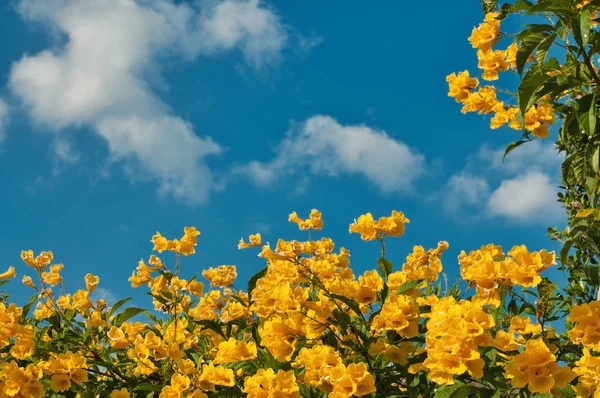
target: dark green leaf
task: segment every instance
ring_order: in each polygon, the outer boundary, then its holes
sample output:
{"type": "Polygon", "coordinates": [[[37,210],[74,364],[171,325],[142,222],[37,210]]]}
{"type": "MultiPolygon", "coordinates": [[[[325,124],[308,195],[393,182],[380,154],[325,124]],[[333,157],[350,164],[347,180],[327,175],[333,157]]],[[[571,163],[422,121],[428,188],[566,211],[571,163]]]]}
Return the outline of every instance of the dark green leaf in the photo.
{"type": "Polygon", "coordinates": [[[347,297],[338,295],[336,294],[331,294],[331,298],[333,298],[341,301],[353,310],[356,314],[358,316],[362,314],[359,304],[355,301],[347,297]]]}
{"type": "Polygon", "coordinates": [[[536,56],[536,60],[540,67],[545,66],[545,60],[549,49],[553,43],[557,36],[557,34],[553,34],[543,39],[540,43],[537,48],[536,56]]]}
{"type": "Polygon", "coordinates": [[[392,273],[393,270],[393,266],[392,262],[383,258],[379,258],[378,260],[379,270],[385,280],[387,280],[388,275],[392,273]]]}
{"type": "Polygon", "coordinates": [[[422,285],[423,281],[424,280],[411,280],[413,281],[408,281],[404,283],[398,288],[397,293],[398,294],[403,294],[412,289],[417,288],[422,285]]]}
{"type": "Polygon", "coordinates": [[[538,45],[549,36],[547,35],[549,34],[541,32],[535,33],[528,32],[530,33],[521,38],[517,52],[516,57],[516,63],[519,74],[522,74],[525,65],[527,61],[538,45]]]}
{"type": "Polygon", "coordinates": [[[522,115],[526,115],[526,112],[537,99],[536,93],[540,87],[549,77],[540,73],[529,71],[523,78],[520,85],[518,89],[518,102],[520,111],[522,115]]]}
{"type": "Polygon", "coordinates": [[[121,300],[120,300],[114,304],[109,312],[109,316],[111,316],[121,307],[127,302],[133,298],[129,297],[121,300]]]}
{"type": "Polygon", "coordinates": [[[132,307],[128,308],[127,308],[113,319],[112,324],[117,327],[122,325],[124,322],[137,315],[145,312],[146,310],[142,308],[132,307]]]}
{"type": "Polygon", "coordinates": [[[581,47],[582,51],[587,45],[589,41],[590,36],[591,20],[591,13],[588,7],[580,12],[578,17],[573,18],[572,23],[573,35],[577,43],[581,47]]]}
{"type": "Polygon", "coordinates": [[[509,144],[506,149],[504,153],[503,160],[504,162],[504,160],[508,154],[521,145],[529,141],[525,140],[519,140],[521,141],[516,141],[509,144]]]}
{"type": "Polygon", "coordinates": [[[577,113],[577,117],[580,125],[583,130],[589,135],[593,135],[595,131],[596,123],[596,98],[595,94],[589,94],[582,97],[578,102],[577,113]]]}

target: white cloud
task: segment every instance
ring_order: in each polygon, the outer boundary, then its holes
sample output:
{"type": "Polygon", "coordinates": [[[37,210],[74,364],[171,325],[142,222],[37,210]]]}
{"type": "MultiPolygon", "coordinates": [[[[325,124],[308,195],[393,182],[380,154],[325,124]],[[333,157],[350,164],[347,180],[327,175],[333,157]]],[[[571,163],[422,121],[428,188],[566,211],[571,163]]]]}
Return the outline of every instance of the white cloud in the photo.
{"type": "Polygon", "coordinates": [[[5,130],[8,123],[8,119],[9,111],[8,107],[5,101],[1,98],[0,99],[0,141],[1,143],[4,139],[6,134],[5,130]]]}
{"type": "Polygon", "coordinates": [[[488,202],[488,207],[491,214],[526,221],[539,221],[552,222],[560,219],[564,215],[560,205],[557,201],[557,188],[556,184],[552,182],[549,176],[537,171],[529,171],[523,175],[520,175],[512,179],[502,181],[500,185],[491,195],[488,202]]]}
{"type": "Polygon", "coordinates": [[[390,137],[385,132],[363,125],[342,125],[329,116],[319,115],[310,118],[297,128],[290,131],[277,148],[277,155],[272,161],[265,163],[255,161],[237,169],[236,173],[247,173],[260,185],[270,184],[282,176],[308,170],[315,175],[337,176],[341,174],[362,175],[384,192],[409,191],[414,180],[424,172],[424,157],[414,151],[405,144],[390,137]]]}
{"type": "MultiPolygon", "coordinates": [[[[277,60],[288,38],[277,15],[259,0],[200,1],[198,10],[185,3],[176,3],[169,0],[85,0],[21,0],[17,8],[26,21],[43,22],[52,30],[65,35],[65,43],[34,55],[25,55],[12,66],[9,85],[12,91],[25,105],[35,123],[47,126],[58,132],[67,127],[90,127],[107,142],[111,160],[135,164],[138,172],[150,175],[159,180],[161,191],[191,202],[203,202],[218,185],[205,159],[224,150],[210,137],[200,138],[193,126],[174,114],[153,90],[148,75],[157,71],[161,57],[178,54],[189,61],[200,55],[212,55],[238,48],[250,64],[257,68],[277,60]]],[[[56,149],[58,157],[65,153],[63,146],[56,149]]]]}
{"type": "Polygon", "coordinates": [[[466,172],[461,172],[460,174],[454,175],[450,178],[443,193],[444,197],[443,206],[447,212],[455,216],[459,216],[465,208],[472,207],[479,208],[483,207],[490,194],[490,189],[488,183],[485,179],[478,177],[466,172]]]}
{"type": "Polygon", "coordinates": [[[565,214],[557,200],[561,161],[565,158],[558,153],[553,144],[539,141],[533,141],[522,145],[510,153],[503,162],[504,149],[492,149],[486,146],[482,147],[475,156],[470,157],[468,164],[464,170],[450,177],[443,193],[443,205],[446,211],[453,215],[462,215],[470,214],[477,218],[500,217],[513,221],[524,223],[548,223],[559,221],[565,214]]]}

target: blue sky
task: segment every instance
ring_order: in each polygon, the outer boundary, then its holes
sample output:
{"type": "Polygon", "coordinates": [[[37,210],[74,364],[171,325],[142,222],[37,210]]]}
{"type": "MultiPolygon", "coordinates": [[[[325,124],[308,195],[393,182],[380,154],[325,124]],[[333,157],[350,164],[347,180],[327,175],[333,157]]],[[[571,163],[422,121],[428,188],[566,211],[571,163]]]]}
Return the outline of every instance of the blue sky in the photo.
{"type": "MultiPolygon", "coordinates": [[[[558,249],[546,236],[546,227],[564,223],[560,207],[555,203],[560,161],[549,140],[520,147],[504,164],[500,159],[504,147],[520,135],[506,128],[491,131],[486,117],[460,114],[460,106],[447,96],[447,74],[466,69],[478,75],[476,55],[466,38],[483,17],[475,0],[450,17],[446,11],[425,14],[417,2],[384,1],[369,6],[357,1],[278,1],[234,0],[213,1],[129,0],[13,0],[0,4],[0,181],[2,185],[0,244],[3,268],[16,265],[19,278],[30,270],[19,260],[21,249],[52,250],[70,289],[84,287],[83,276],[89,272],[100,275],[100,286],[119,297],[134,295],[141,306],[144,291],[132,291],[127,280],[139,260],[151,254],[150,238],[157,230],[171,238],[180,237],[184,226],[194,225],[202,232],[195,256],[185,259],[182,269],[189,275],[219,264],[236,264],[241,286],[265,264],[251,251],[236,251],[239,238],[260,231],[265,241],[306,238],[286,217],[294,210],[303,218],[313,207],[323,211],[325,226],[322,235],[349,249],[356,274],[375,267],[379,247],[348,233],[348,223],[368,210],[378,217],[400,209],[411,221],[404,237],[389,242],[388,255],[398,268],[414,244],[432,248],[440,240],[450,241],[443,263],[451,281],[458,276],[457,254],[491,242],[509,247],[523,243],[531,249],[558,249]]],[[[448,9],[445,1],[428,2],[430,9],[448,9]]],[[[10,289],[20,298],[28,294],[21,286],[10,289]]]]}

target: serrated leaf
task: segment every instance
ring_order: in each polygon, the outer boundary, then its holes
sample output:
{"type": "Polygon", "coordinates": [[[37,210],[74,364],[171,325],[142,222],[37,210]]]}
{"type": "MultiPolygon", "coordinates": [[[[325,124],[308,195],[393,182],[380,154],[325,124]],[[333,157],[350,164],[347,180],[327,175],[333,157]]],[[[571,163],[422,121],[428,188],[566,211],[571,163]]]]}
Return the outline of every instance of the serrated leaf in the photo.
{"type": "Polygon", "coordinates": [[[506,149],[503,156],[503,162],[504,160],[508,154],[521,145],[529,141],[525,140],[519,140],[521,141],[516,141],[509,144],[506,149]]]}
{"type": "Polygon", "coordinates": [[[114,304],[109,312],[109,316],[111,316],[121,307],[127,302],[131,300],[133,298],[129,297],[118,301],[114,304]]]}
{"type": "Polygon", "coordinates": [[[145,312],[146,310],[142,308],[134,307],[131,307],[127,308],[115,317],[112,322],[113,325],[118,327],[120,326],[126,321],[130,319],[135,316],[145,312]]]}
{"type": "Polygon", "coordinates": [[[379,270],[385,280],[387,280],[388,275],[392,273],[393,269],[393,263],[390,261],[383,258],[380,258],[376,261],[378,261],[379,270]]]}
{"type": "Polygon", "coordinates": [[[600,169],[600,146],[598,149],[597,147],[593,154],[591,160],[592,167],[595,172],[598,173],[600,169]]]}
{"type": "Polygon", "coordinates": [[[423,280],[411,280],[413,281],[408,281],[404,283],[398,288],[397,293],[398,294],[403,294],[412,289],[417,288],[421,286],[423,282],[423,280]]]}

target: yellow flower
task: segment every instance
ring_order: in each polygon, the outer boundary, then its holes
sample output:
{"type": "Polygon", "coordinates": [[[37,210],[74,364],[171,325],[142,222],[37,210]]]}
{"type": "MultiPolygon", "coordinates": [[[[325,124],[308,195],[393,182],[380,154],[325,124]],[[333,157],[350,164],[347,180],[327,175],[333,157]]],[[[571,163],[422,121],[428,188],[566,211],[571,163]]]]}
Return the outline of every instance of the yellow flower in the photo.
{"type": "Polygon", "coordinates": [[[505,71],[509,68],[509,64],[506,62],[507,54],[505,51],[495,50],[496,51],[489,50],[485,51],[480,50],[476,53],[479,60],[478,67],[484,71],[482,75],[482,79],[489,81],[498,80],[498,73],[505,71]]]}
{"type": "Polygon", "coordinates": [[[555,356],[551,352],[541,338],[540,339],[530,340],[527,343],[525,352],[516,355],[506,367],[506,377],[510,379],[513,385],[518,388],[523,388],[526,386],[531,393],[547,394],[554,387],[564,387],[576,376],[570,368],[566,367],[560,367],[556,362],[555,356]]]}
{"type": "Polygon", "coordinates": [[[53,254],[51,251],[47,251],[41,252],[38,256],[34,258],[33,250],[29,250],[27,251],[22,251],[21,256],[22,260],[28,265],[39,270],[43,270],[49,265],[53,258],[53,254]]]}
{"type": "Polygon", "coordinates": [[[130,395],[127,389],[125,388],[123,388],[119,390],[113,390],[110,395],[110,398],[130,398],[130,395]]]}
{"type": "Polygon", "coordinates": [[[290,213],[288,220],[298,225],[300,230],[309,230],[307,229],[321,230],[323,226],[322,215],[318,210],[312,209],[308,219],[304,220],[299,218],[296,212],[290,213]]]}
{"type": "Polygon", "coordinates": [[[90,293],[94,291],[96,288],[99,282],[99,277],[88,273],[88,274],[85,275],[86,288],[90,293]]]}
{"type": "Polygon", "coordinates": [[[207,270],[203,270],[202,275],[208,280],[209,280],[212,286],[225,287],[232,285],[232,284],[237,277],[236,267],[232,265],[223,265],[216,268],[210,268],[207,270]]]}
{"type": "Polygon", "coordinates": [[[462,103],[466,101],[471,93],[479,84],[478,78],[469,77],[469,72],[466,70],[457,74],[453,73],[451,75],[447,76],[446,80],[449,85],[449,91],[448,96],[455,98],[456,102],[462,103]]]}
{"type": "Polygon", "coordinates": [[[5,272],[0,274],[0,280],[3,280],[13,278],[16,276],[15,269],[14,267],[9,267],[9,269],[5,272]]]}
{"type": "Polygon", "coordinates": [[[259,369],[254,376],[248,377],[244,380],[244,389],[242,390],[248,398],[279,397],[296,398],[300,398],[301,396],[293,371],[287,371],[279,370],[276,375],[273,369],[259,369]]]}
{"type": "Polygon", "coordinates": [[[260,233],[255,233],[257,234],[251,235],[249,237],[249,243],[245,243],[243,239],[244,238],[241,238],[238,245],[238,249],[244,249],[253,247],[262,246],[262,242],[260,233]]]}
{"type": "Polygon", "coordinates": [[[33,282],[30,276],[24,276],[22,280],[22,283],[27,286],[32,288],[37,289],[36,285],[33,282]]]}
{"type": "Polygon", "coordinates": [[[492,113],[495,106],[497,105],[498,101],[496,97],[496,91],[494,87],[484,86],[479,89],[478,91],[471,94],[464,103],[464,105],[461,111],[462,113],[473,112],[477,112],[480,114],[488,114],[492,113]]]}
{"type": "Polygon", "coordinates": [[[207,365],[203,365],[201,374],[198,379],[201,388],[206,391],[213,391],[216,385],[232,387],[235,383],[233,370],[222,366],[214,366],[212,363],[207,365]]]}
{"type": "Polygon", "coordinates": [[[216,364],[228,363],[256,359],[257,353],[257,348],[255,343],[253,342],[248,343],[230,338],[230,339],[219,344],[217,354],[213,362],[216,364]]]}
{"type": "Polygon", "coordinates": [[[477,48],[480,50],[486,51],[490,50],[497,41],[500,33],[500,21],[496,19],[499,15],[498,13],[488,13],[485,18],[485,22],[481,23],[478,27],[473,29],[472,33],[468,40],[472,44],[473,48],[477,48]]]}
{"type": "Polygon", "coordinates": [[[520,111],[515,107],[505,107],[504,102],[499,102],[494,106],[493,111],[495,113],[491,120],[491,128],[495,129],[499,128],[508,123],[510,123],[515,120],[516,114],[520,111]]]}
{"type": "Polygon", "coordinates": [[[71,381],[68,375],[64,374],[56,374],[51,377],[51,389],[55,392],[61,392],[70,389],[71,385],[71,381]]]}

